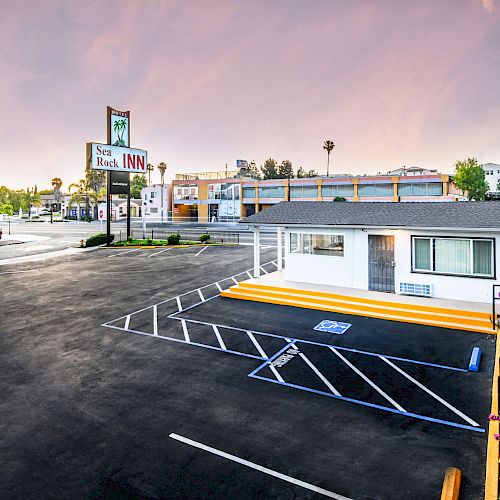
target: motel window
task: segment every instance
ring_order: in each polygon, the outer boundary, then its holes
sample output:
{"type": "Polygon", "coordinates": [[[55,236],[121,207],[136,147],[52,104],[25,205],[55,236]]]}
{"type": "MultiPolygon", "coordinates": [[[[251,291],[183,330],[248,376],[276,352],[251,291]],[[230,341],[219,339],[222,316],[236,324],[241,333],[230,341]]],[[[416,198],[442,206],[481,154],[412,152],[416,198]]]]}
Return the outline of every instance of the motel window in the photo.
{"type": "Polygon", "coordinates": [[[255,188],[253,187],[243,187],[243,198],[255,198],[255,188]]]}
{"type": "Polygon", "coordinates": [[[343,197],[354,197],[354,185],[350,184],[332,185],[322,185],[322,196],[325,197],[333,197],[333,198],[338,196],[343,197]]]}
{"type": "Polygon", "coordinates": [[[284,187],[282,186],[263,186],[265,187],[260,187],[258,188],[259,192],[259,198],[284,198],[284,187]]]}
{"type": "Polygon", "coordinates": [[[307,254],[333,256],[344,256],[344,236],[337,234],[317,234],[295,233],[290,233],[290,253],[301,254],[307,254]]]}
{"type": "Polygon", "coordinates": [[[150,209],[150,213],[158,213],[158,208],[155,207],[151,207],[150,209]]]}
{"type": "Polygon", "coordinates": [[[393,194],[393,188],[392,184],[389,184],[360,184],[358,187],[358,195],[361,197],[391,197],[393,194]]]}
{"type": "Polygon", "coordinates": [[[440,182],[438,183],[400,183],[398,186],[398,196],[439,196],[443,194],[443,190],[442,183],[440,182]]]}
{"type": "Polygon", "coordinates": [[[303,198],[312,198],[316,199],[318,194],[318,189],[316,185],[311,186],[290,186],[290,198],[298,199],[303,198]]]}
{"type": "Polygon", "coordinates": [[[157,198],[157,193],[153,191],[150,194],[150,198],[152,199],[157,198]]]}
{"type": "Polygon", "coordinates": [[[494,271],[493,259],[494,255],[492,239],[445,238],[433,237],[413,237],[413,257],[412,271],[470,276],[493,277],[494,271]]]}

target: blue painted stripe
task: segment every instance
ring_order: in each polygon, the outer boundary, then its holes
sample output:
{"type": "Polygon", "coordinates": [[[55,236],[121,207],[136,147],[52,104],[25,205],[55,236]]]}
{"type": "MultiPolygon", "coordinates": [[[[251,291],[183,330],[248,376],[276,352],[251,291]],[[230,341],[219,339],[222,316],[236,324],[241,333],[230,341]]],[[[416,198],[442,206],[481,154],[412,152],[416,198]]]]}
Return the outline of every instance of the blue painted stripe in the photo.
{"type": "Polygon", "coordinates": [[[280,350],[263,363],[249,374],[249,376],[252,376],[262,369],[267,365],[268,365],[273,361],[286,350],[293,344],[294,344],[295,340],[291,339],[292,340],[280,350]]]}
{"type": "Polygon", "coordinates": [[[367,407],[374,408],[405,416],[440,424],[463,429],[484,433],[485,429],[481,428],[457,423],[410,412],[403,412],[399,410],[383,406],[354,399],[336,395],[290,383],[282,382],[257,375],[252,375],[250,374],[247,376],[268,382],[275,383],[283,386],[301,390],[356,404],[367,407]]]}
{"type": "Polygon", "coordinates": [[[230,350],[194,342],[187,342],[184,340],[143,332],[129,329],[126,330],[123,328],[110,325],[102,325],[104,326],[126,332],[133,333],[141,335],[153,337],[159,339],[168,340],[188,345],[193,345],[195,346],[213,350],[222,352],[241,356],[259,360],[266,360],[266,358],[259,356],[248,354],[242,352],[230,350]]]}
{"type": "MultiPolygon", "coordinates": [[[[400,357],[366,351],[352,348],[342,347],[335,344],[328,344],[302,339],[296,339],[297,342],[326,347],[332,346],[337,349],[361,354],[378,357],[381,356],[398,361],[407,362],[420,365],[462,372],[467,372],[467,369],[434,363],[427,362],[400,357]]],[[[186,322],[190,322],[198,324],[210,325],[214,324],[218,327],[244,332],[246,333],[246,329],[219,324],[178,317],[174,315],[184,312],[182,311],[168,316],[168,318],[178,320],[184,319],[186,322]]],[[[286,340],[289,337],[253,330],[248,330],[255,334],[286,340]]]]}
{"type": "Polygon", "coordinates": [[[481,358],[481,349],[478,347],[474,347],[472,351],[471,357],[469,365],[469,371],[478,372],[479,370],[479,366],[481,358]]]}

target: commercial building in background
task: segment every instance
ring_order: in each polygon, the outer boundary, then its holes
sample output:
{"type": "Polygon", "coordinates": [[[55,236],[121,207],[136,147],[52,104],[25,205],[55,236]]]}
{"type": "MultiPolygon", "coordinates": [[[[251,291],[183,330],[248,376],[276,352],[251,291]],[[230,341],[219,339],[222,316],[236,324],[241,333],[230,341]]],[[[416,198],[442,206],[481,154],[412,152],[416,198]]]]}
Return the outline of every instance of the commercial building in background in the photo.
{"type": "Polygon", "coordinates": [[[410,202],[425,201],[455,201],[462,198],[461,194],[455,187],[450,176],[426,171],[405,173],[401,172],[395,175],[319,177],[315,178],[259,180],[254,180],[244,175],[243,170],[229,171],[181,174],[177,174],[172,183],[172,221],[177,222],[187,221],[200,222],[230,222],[251,215],[282,201],[332,201],[341,197],[349,202],[368,201],[410,202]]]}
{"type": "Polygon", "coordinates": [[[481,166],[485,172],[485,176],[489,186],[489,193],[498,193],[500,196],[500,190],[498,186],[500,181],[500,164],[492,163],[486,163],[481,166]]]}
{"type": "Polygon", "coordinates": [[[174,222],[190,221],[207,222],[226,222],[237,221],[242,217],[241,204],[241,185],[240,170],[234,171],[226,171],[188,174],[177,174],[172,183],[172,216],[174,222]]]}
{"type": "Polygon", "coordinates": [[[242,217],[251,215],[282,201],[332,201],[339,198],[352,202],[366,201],[371,202],[388,202],[456,201],[462,197],[455,187],[449,175],[436,174],[408,175],[347,176],[326,178],[284,179],[261,181],[242,180],[242,217]]]}

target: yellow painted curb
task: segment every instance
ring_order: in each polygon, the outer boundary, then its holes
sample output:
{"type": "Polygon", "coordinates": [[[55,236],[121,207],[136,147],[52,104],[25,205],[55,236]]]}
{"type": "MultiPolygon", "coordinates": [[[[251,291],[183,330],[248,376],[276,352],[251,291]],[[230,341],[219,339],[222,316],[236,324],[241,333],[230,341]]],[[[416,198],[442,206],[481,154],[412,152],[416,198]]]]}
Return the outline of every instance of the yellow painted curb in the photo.
{"type": "MultiPolygon", "coordinates": [[[[487,451],[485,490],[485,500],[498,500],[499,466],[500,443],[494,439],[494,434],[499,433],[500,425],[499,421],[495,421],[491,420],[489,423],[487,451]]],[[[499,363],[500,353],[500,342],[497,335],[496,343],[495,364],[492,385],[492,393],[491,414],[498,415],[499,407],[498,397],[500,369],[499,363]]]]}
{"type": "Polygon", "coordinates": [[[337,312],[342,312],[349,315],[374,317],[375,318],[413,324],[419,324],[444,328],[468,331],[473,332],[489,334],[494,334],[494,331],[460,324],[416,320],[411,318],[387,315],[379,313],[368,313],[347,308],[339,307],[333,307],[326,305],[319,307],[317,305],[293,300],[287,300],[274,298],[270,299],[262,295],[251,295],[247,293],[239,293],[230,289],[224,291],[220,294],[222,297],[283,305],[301,308],[337,312]]]}
{"type": "Polygon", "coordinates": [[[441,500],[458,500],[459,496],[460,489],[461,483],[461,478],[462,474],[460,469],[453,467],[449,467],[446,471],[441,494],[441,500]]]}
{"type": "MultiPolygon", "coordinates": [[[[448,314],[444,315],[425,312],[414,311],[410,308],[391,308],[392,303],[387,303],[384,308],[381,306],[367,305],[359,301],[352,302],[348,300],[342,301],[338,300],[317,298],[306,295],[288,294],[280,292],[275,292],[263,290],[262,296],[297,301],[334,307],[346,308],[357,307],[368,315],[374,313],[386,315],[403,316],[419,319],[423,321],[440,321],[452,323],[456,323],[484,328],[491,328],[491,324],[487,318],[473,319],[459,315],[459,317],[451,314],[451,310],[446,309],[448,314]]],[[[231,289],[232,292],[243,294],[255,295],[261,290],[238,286],[231,289]]]]}
{"type": "Polygon", "coordinates": [[[372,299],[354,296],[335,294],[310,290],[303,290],[259,284],[241,282],[240,286],[243,288],[248,288],[281,292],[304,296],[314,296],[360,303],[383,307],[388,307],[396,309],[406,309],[410,308],[413,310],[443,314],[449,314],[458,316],[473,317],[485,319],[489,319],[489,313],[483,312],[465,310],[459,310],[414,304],[409,304],[372,299]]]}

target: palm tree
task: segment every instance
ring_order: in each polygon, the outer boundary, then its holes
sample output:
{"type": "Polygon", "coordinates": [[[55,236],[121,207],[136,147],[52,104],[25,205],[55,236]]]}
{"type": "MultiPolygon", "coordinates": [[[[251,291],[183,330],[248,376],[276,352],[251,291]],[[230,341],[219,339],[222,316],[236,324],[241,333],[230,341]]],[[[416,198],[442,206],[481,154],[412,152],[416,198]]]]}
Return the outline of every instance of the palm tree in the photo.
{"type": "Polygon", "coordinates": [[[60,197],[61,193],[60,190],[63,184],[63,182],[60,177],[55,177],[51,179],[51,183],[54,191],[54,197],[56,202],[59,203],[60,201],[60,197]]]}
{"type": "Polygon", "coordinates": [[[68,190],[76,190],[71,195],[68,204],[69,208],[73,203],[76,203],[78,207],[78,219],[81,220],[80,211],[80,205],[85,202],[86,210],[86,221],[90,223],[90,203],[91,201],[96,205],[100,199],[106,196],[106,190],[102,187],[97,191],[92,189],[89,181],[89,177],[86,179],[80,179],[77,183],[73,183],[68,186],[68,190]]]}
{"type": "Polygon", "coordinates": [[[163,223],[163,194],[164,176],[167,169],[167,166],[165,162],[160,162],[157,167],[160,173],[161,179],[161,223],[163,223]]]}
{"type": "Polygon", "coordinates": [[[324,141],[323,149],[327,151],[328,156],[327,165],[327,177],[329,177],[329,160],[331,151],[333,150],[335,146],[334,142],[330,140],[325,140],[327,141],[324,141]]]}
{"type": "Polygon", "coordinates": [[[151,183],[151,181],[150,179],[151,173],[154,169],[154,165],[149,163],[147,164],[148,178],[148,187],[151,183]]]}
{"type": "Polygon", "coordinates": [[[31,220],[31,207],[35,206],[39,207],[43,205],[42,204],[41,196],[31,191],[29,186],[26,191],[20,194],[20,205],[23,209],[28,211],[28,216],[31,220]]]}

